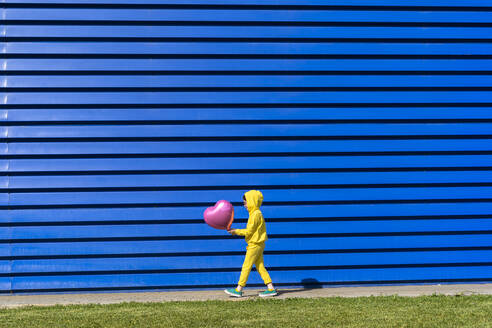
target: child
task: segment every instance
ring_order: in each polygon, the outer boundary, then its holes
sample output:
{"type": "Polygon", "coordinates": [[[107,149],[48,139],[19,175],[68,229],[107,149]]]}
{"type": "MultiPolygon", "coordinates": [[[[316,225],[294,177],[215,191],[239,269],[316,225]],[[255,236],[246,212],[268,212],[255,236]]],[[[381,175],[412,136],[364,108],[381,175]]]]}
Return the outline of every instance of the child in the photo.
{"type": "Polygon", "coordinates": [[[228,231],[230,234],[244,236],[247,243],[247,250],[238,285],[236,289],[226,289],[224,292],[234,297],[242,297],[243,293],[242,290],[246,283],[253,265],[254,264],[268,289],[258,294],[261,297],[277,296],[277,292],[272,283],[272,281],[264,265],[263,258],[263,252],[267,238],[265,222],[262,214],[259,208],[263,201],[263,196],[261,192],[257,190],[250,190],[243,195],[243,202],[249,213],[249,216],[246,229],[232,229],[228,231]]]}

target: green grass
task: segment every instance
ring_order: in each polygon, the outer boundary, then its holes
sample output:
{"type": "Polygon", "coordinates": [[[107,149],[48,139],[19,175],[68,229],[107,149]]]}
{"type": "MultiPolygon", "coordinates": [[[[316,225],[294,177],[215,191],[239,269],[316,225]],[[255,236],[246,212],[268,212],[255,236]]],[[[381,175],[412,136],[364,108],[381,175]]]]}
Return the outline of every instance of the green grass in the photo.
{"type": "Polygon", "coordinates": [[[0,327],[52,328],[114,327],[270,327],[447,327],[492,327],[492,295],[448,296],[438,295],[414,297],[401,297],[396,295],[349,298],[335,297],[311,299],[253,299],[241,301],[170,302],[160,303],[125,303],[106,305],[79,305],[40,307],[33,306],[0,310],[0,327]]]}

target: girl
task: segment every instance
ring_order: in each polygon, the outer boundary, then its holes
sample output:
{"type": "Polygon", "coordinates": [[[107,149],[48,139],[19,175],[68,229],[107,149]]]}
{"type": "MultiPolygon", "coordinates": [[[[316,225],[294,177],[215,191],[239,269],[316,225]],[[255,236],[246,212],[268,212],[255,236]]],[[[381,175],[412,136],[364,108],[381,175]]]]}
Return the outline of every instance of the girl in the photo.
{"type": "Polygon", "coordinates": [[[233,289],[226,289],[224,292],[234,297],[243,297],[242,290],[246,284],[253,264],[257,267],[256,268],[268,289],[258,294],[261,297],[277,296],[277,292],[272,283],[272,281],[264,265],[263,258],[263,252],[267,238],[265,221],[259,208],[263,201],[263,196],[261,192],[257,190],[250,190],[243,195],[243,199],[244,207],[249,211],[249,216],[246,229],[232,229],[227,231],[232,235],[244,236],[247,243],[247,250],[240,277],[237,288],[233,289]]]}

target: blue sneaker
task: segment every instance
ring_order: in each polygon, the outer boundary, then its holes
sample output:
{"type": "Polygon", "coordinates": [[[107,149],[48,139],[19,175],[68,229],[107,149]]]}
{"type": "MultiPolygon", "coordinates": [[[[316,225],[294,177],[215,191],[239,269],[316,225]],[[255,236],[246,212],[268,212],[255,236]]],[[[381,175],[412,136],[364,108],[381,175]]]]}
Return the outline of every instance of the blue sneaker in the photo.
{"type": "Polygon", "coordinates": [[[233,297],[235,297],[239,298],[243,296],[243,292],[242,291],[240,292],[238,291],[234,288],[230,289],[228,289],[224,290],[225,293],[233,297]]]}

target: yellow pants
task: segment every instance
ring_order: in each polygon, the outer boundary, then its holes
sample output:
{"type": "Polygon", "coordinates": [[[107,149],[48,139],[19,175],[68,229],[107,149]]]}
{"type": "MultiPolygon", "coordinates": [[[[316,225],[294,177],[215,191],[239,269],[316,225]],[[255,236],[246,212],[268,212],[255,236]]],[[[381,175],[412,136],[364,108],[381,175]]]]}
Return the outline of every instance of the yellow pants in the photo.
{"type": "Polygon", "coordinates": [[[240,277],[238,284],[244,287],[246,284],[251,270],[253,265],[254,264],[261,277],[266,285],[272,282],[272,281],[264,265],[263,257],[263,253],[265,245],[263,242],[263,244],[257,245],[252,244],[247,246],[246,256],[244,260],[240,277]]]}

